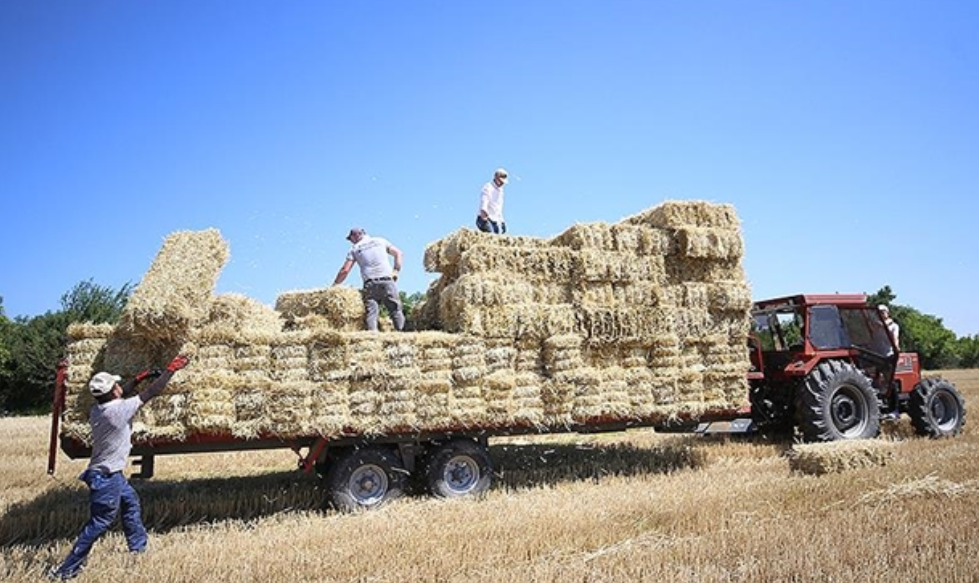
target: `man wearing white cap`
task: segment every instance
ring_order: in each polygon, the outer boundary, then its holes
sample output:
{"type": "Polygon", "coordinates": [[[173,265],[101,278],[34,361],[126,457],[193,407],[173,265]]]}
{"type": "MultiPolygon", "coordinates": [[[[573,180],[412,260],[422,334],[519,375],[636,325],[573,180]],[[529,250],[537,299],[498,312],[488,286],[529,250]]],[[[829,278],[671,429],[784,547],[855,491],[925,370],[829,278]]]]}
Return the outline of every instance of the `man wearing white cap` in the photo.
{"type": "Polygon", "coordinates": [[[123,474],[131,449],[132,420],[144,403],[162,393],[173,374],[186,366],[190,359],[182,355],[174,358],[164,371],[148,370],[141,372],[121,386],[121,376],[105,372],[96,373],[89,382],[89,391],[96,400],[90,411],[89,417],[92,439],[92,452],[88,467],[79,477],[89,488],[90,517],[63,563],[48,575],[52,579],[71,579],[79,575],[95,542],[111,527],[121,511],[122,526],[130,553],[142,553],[149,539],[142,521],[139,497],[123,474]],[[130,395],[142,380],[154,378],[151,384],[136,395],[130,395]]]}
{"type": "Polygon", "coordinates": [[[493,179],[482,187],[478,212],[476,220],[476,226],[480,231],[498,234],[506,234],[506,226],[503,212],[504,206],[504,187],[508,182],[508,171],[503,168],[498,168],[494,173],[493,179]]]}

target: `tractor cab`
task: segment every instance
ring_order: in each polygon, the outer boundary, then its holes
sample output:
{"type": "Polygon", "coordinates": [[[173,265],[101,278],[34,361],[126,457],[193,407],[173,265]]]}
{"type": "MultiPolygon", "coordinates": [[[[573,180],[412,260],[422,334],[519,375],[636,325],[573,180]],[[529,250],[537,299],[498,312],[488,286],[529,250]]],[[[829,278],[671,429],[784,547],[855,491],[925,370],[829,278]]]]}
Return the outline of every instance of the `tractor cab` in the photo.
{"type": "Polygon", "coordinates": [[[785,380],[806,376],[823,358],[840,358],[849,360],[870,376],[875,387],[882,392],[887,392],[896,369],[898,355],[882,317],[876,309],[867,305],[866,296],[859,294],[832,294],[828,295],[801,295],[756,302],[752,311],[753,338],[757,341],[760,354],[759,367],[767,378],[785,380]]]}

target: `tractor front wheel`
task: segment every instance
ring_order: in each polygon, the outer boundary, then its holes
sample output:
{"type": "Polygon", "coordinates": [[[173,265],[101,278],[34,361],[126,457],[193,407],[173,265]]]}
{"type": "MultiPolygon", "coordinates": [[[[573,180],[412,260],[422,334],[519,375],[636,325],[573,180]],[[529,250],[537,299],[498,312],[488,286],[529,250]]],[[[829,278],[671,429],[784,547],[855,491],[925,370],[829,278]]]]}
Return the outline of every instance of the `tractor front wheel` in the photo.
{"type": "Polygon", "coordinates": [[[864,439],[876,437],[880,431],[880,408],[878,396],[868,377],[850,363],[835,361],[823,361],[810,373],[802,387],[800,398],[800,423],[804,438],[808,441],[831,441],[849,439],[864,439]]]}
{"type": "Polygon", "coordinates": [[[961,432],[965,422],[965,409],[964,400],[953,384],[946,380],[939,378],[924,378],[916,385],[910,396],[908,412],[916,432],[920,435],[924,435],[936,438],[956,436],[961,432]]]}

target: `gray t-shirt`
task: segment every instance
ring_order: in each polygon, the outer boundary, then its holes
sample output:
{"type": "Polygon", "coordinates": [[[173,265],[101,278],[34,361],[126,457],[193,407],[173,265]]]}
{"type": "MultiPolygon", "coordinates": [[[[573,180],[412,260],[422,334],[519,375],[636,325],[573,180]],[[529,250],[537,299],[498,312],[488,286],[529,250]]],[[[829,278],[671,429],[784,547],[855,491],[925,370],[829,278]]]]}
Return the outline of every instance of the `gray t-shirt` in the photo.
{"type": "Polygon", "coordinates": [[[359,267],[362,279],[365,281],[382,277],[390,277],[392,273],[392,268],[387,258],[387,248],[391,245],[385,238],[365,236],[354,245],[346,257],[355,261],[359,267]]]}
{"type": "Polygon", "coordinates": [[[131,448],[132,420],[143,403],[138,395],[127,399],[115,399],[106,403],[93,406],[90,412],[90,423],[92,432],[93,446],[92,456],[89,464],[89,468],[100,468],[110,473],[125,469],[131,448]]]}

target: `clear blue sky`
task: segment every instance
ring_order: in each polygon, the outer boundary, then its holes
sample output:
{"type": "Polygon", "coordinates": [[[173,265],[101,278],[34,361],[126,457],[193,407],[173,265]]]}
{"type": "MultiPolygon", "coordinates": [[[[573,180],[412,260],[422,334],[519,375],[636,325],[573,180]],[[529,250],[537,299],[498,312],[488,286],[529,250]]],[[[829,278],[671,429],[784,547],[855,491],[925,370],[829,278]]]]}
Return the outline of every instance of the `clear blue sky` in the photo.
{"type": "Polygon", "coordinates": [[[803,292],[872,292],[890,284],[901,303],[939,317],[958,335],[979,334],[979,258],[979,1],[492,1],[68,1],[3,0],[0,5],[0,292],[7,317],[29,316],[59,309],[61,296],[83,280],[116,288],[142,279],[167,233],[217,227],[229,242],[232,256],[215,291],[242,293],[271,305],[280,292],[329,286],[349,247],[343,237],[353,224],[389,239],[407,253],[401,290],[424,291],[434,275],[422,271],[422,252],[427,244],[473,222],[479,189],[498,165],[510,169],[506,214],[512,234],[550,237],[576,222],[615,221],[671,198],[733,203],[741,217],[746,245],[745,267],[756,298],[803,292]]]}

